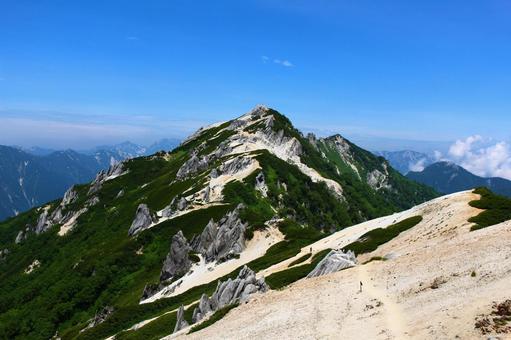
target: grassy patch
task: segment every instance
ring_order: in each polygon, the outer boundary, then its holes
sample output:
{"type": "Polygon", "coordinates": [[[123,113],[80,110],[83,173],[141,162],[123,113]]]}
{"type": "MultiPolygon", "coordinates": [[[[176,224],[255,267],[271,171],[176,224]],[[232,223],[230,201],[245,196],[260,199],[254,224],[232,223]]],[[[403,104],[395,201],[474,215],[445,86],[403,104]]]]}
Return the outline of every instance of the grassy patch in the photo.
{"type": "Polygon", "coordinates": [[[481,199],[469,202],[470,206],[480,209],[484,209],[484,211],[468,220],[470,222],[475,223],[475,225],[471,227],[471,231],[477,230],[504,222],[511,219],[511,199],[501,196],[495,194],[486,188],[477,188],[474,193],[481,195],[481,199]]]}
{"type": "Polygon", "coordinates": [[[379,256],[376,256],[372,257],[367,261],[362,264],[367,264],[374,261],[385,261],[387,260],[383,257],[379,256]]]}
{"type": "Polygon", "coordinates": [[[288,266],[288,267],[292,267],[303,262],[304,262],[309,259],[312,255],[313,254],[309,253],[307,254],[302,256],[296,260],[292,261],[288,266]]]}
{"type": "Polygon", "coordinates": [[[173,312],[164,315],[140,328],[136,330],[124,331],[115,336],[117,340],[140,339],[155,340],[159,339],[172,333],[177,320],[177,312],[173,312]]]}
{"type": "Polygon", "coordinates": [[[196,332],[206,328],[210,326],[224,317],[229,311],[238,306],[238,304],[234,304],[225,307],[215,312],[210,318],[203,322],[191,328],[191,329],[190,333],[196,332]]]}
{"type": "Polygon", "coordinates": [[[368,232],[362,236],[359,240],[352,243],[343,248],[346,250],[352,250],[357,255],[374,251],[381,245],[391,240],[396,237],[402,232],[408,230],[422,221],[422,216],[415,216],[384,228],[378,228],[368,232]]]}
{"type": "Polygon", "coordinates": [[[294,267],[269,275],[265,280],[268,285],[273,289],[279,289],[299,280],[307,276],[317,265],[332,249],[326,249],[322,251],[315,254],[311,260],[311,263],[298,266],[294,267]]]}

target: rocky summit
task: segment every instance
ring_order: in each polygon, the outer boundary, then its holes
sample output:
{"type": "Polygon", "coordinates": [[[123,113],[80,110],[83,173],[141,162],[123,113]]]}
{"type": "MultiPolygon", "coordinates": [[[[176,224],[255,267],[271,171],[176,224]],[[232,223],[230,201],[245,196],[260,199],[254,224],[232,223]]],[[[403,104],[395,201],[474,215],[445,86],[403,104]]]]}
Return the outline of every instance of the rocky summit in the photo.
{"type": "Polygon", "coordinates": [[[201,128],[173,150],[122,161],[99,173],[91,183],[75,185],[67,191],[63,198],[32,209],[0,224],[0,336],[6,338],[60,339],[155,338],[168,336],[175,331],[181,334],[207,326],[236,306],[308,276],[327,275],[356,265],[357,252],[347,253],[333,247],[317,247],[311,245],[360,223],[408,209],[436,197],[437,193],[428,187],[411,181],[392,168],[386,160],[362,149],[340,135],[324,138],[301,134],[285,116],[270,108],[259,106],[235,119],[201,128]]]}

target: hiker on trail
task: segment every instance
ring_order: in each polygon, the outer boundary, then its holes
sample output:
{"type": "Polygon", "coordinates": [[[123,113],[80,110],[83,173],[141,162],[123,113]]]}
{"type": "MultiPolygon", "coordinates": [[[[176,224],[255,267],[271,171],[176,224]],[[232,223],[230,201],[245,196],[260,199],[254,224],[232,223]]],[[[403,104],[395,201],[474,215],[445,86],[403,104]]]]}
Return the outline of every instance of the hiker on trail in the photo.
{"type": "Polygon", "coordinates": [[[360,283],[360,294],[362,292],[363,284],[361,280],[360,283]]]}
{"type": "Polygon", "coordinates": [[[312,253],[312,247],[310,247],[310,253],[312,253]]]}

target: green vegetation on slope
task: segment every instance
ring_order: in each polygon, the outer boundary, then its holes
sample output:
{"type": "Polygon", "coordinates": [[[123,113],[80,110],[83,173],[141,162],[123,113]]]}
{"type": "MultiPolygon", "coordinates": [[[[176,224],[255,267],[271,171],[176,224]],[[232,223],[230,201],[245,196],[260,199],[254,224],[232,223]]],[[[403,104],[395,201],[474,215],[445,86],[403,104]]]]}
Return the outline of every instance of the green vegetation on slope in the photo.
{"type": "Polygon", "coordinates": [[[422,216],[414,216],[384,228],[377,228],[366,233],[358,240],[344,247],[344,251],[351,250],[357,255],[374,251],[381,245],[391,240],[396,237],[401,233],[413,227],[422,221],[422,216]]]}
{"type": "Polygon", "coordinates": [[[292,267],[296,265],[304,262],[308,260],[312,255],[312,253],[308,253],[291,262],[288,266],[288,267],[292,267]]]}
{"type": "MultiPolygon", "coordinates": [[[[170,153],[138,158],[125,162],[128,173],[104,183],[97,195],[99,202],[80,217],[77,226],[63,237],[58,236],[59,225],[40,235],[31,234],[28,239],[20,244],[13,244],[17,233],[28,225],[34,226],[40,213],[35,209],[0,224],[0,249],[9,249],[9,255],[0,262],[0,334],[7,338],[49,339],[57,332],[65,339],[73,338],[96,339],[110,336],[139,322],[198,300],[202,293],[211,294],[216,287],[216,281],[192,289],[178,296],[143,305],[138,304],[145,285],[158,282],[162,264],[169,249],[171,237],[181,229],[189,241],[201,232],[210,219],[218,220],[239,203],[243,203],[245,207],[239,216],[249,224],[248,236],[274,216],[287,219],[278,227],[286,236],[285,240],[271,247],[264,256],[247,264],[253,270],[258,271],[296,255],[304,247],[329,233],[362,221],[391,213],[415,202],[409,184],[404,182],[403,187],[393,186],[400,200],[388,199],[385,192],[376,192],[356,178],[337,174],[335,167],[293,127],[287,118],[277,113],[273,128],[296,138],[302,143],[304,152],[301,160],[322,174],[339,182],[343,186],[345,200],[340,200],[322,183],[315,183],[297,168],[265,151],[255,152],[268,188],[268,197],[264,197],[254,188],[256,172],[242,182],[234,181],[228,184],[223,192],[225,204],[195,211],[162,223],[144,231],[135,237],[128,237],[127,233],[139,204],[146,203],[153,212],[162,209],[176,197],[195,192],[200,189],[209,171],[223,160],[217,160],[208,169],[189,179],[175,182],[175,175],[194,149],[201,145],[200,155],[212,150],[233,132],[221,130],[230,122],[202,132],[199,137],[182,145],[170,153]],[[114,313],[103,323],[82,333],[77,332],[85,327],[96,312],[106,306],[114,306],[114,313]],[[23,272],[37,258],[42,265],[28,275],[23,272]]],[[[80,210],[91,196],[87,195],[89,185],[76,186],[78,200],[68,207],[69,212],[80,210]]],[[[219,280],[236,276],[238,269],[219,280]]],[[[51,210],[55,210],[59,202],[53,202],[51,210]]]]}
{"type": "Polygon", "coordinates": [[[166,314],[136,330],[122,332],[116,335],[116,340],[135,340],[139,339],[150,340],[157,340],[168,335],[172,332],[174,326],[175,326],[177,318],[177,312],[173,312],[166,314]]]}
{"type": "Polygon", "coordinates": [[[203,322],[191,328],[190,333],[196,332],[206,328],[210,326],[221,319],[231,310],[237,307],[238,305],[239,304],[234,304],[225,307],[217,311],[206,320],[203,322]]]}
{"type": "Polygon", "coordinates": [[[475,223],[475,225],[471,227],[471,231],[477,230],[494,225],[498,224],[511,219],[511,199],[494,194],[488,188],[476,188],[473,193],[481,195],[481,199],[469,202],[470,206],[480,209],[484,209],[484,211],[468,220],[470,222],[475,223]]]}
{"type": "Polygon", "coordinates": [[[297,266],[275,273],[270,275],[265,279],[268,285],[273,289],[279,289],[299,280],[307,276],[317,265],[332,249],[326,249],[320,252],[319,252],[313,256],[310,263],[297,266]]]}

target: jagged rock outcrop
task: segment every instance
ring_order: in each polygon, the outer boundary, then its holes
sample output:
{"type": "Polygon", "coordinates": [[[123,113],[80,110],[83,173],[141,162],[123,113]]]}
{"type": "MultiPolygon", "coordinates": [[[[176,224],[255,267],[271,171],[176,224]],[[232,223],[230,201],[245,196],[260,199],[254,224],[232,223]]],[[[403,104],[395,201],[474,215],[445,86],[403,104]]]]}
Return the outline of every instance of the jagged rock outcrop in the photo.
{"type": "Polygon", "coordinates": [[[85,205],[88,207],[91,207],[99,203],[100,201],[98,197],[96,196],[94,196],[90,198],[86,201],[85,205]]]}
{"type": "MultiPolygon", "coordinates": [[[[44,232],[50,228],[55,225],[61,224],[62,225],[71,222],[76,221],[76,219],[88,209],[83,208],[78,211],[69,211],[69,205],[75,202],[78,198],[78,194],[74,187],[67,190],[64,196],[59,205],[51,214],[49,212],[51,208],[49,206],[44,208],[38,219],[34,232],[37,234],[44,232]]],[[[27,236],[25,233],[25,239],[27,236]]],[[[20,234],[18,236],[22,237],[20,234]]]]}
{"type": "Polygon", "coordinates": [[[263,197],[267,197],[268,193],[268,188],[266,184],[265,179],[263,172],[261,172],[256,176],[255,181],[255,189],[260,192],[263,197]]]}
{"type": "Polygon", "coordinates": [[[108,171],[101,170],[96,176],[95,180],[91,184],[88,193],[90,195],[97,193],[102,187],[103,183],[109,180],[120,176],[125,173],[124,166],[124,162],[119,162],[109,167],[108,171]]]}
{"type": "Polygon", "coordinates": [[[0,261],[3,261],[7,256],[10,252],[8,249],[1,249],[0,252],[0,261]]]}
{"type": "Polygon", "coordinates": [[[124,189],[121,189],[118,193],[116,197],[116,198],[120,198],[120,197],[124,196],[124,189]]]}
{"type": "Polygon", "coordinates": [[[173,333],[175,333],[189,326],[188,322],[185,320],[184,315],[184,307],[182,304],[181,306],[178,310],[177,315],[177,319],[175,327],[173,333]]]}
{"type": "Polygon", "coordinates": [[[32,230],[33,228],[28,224],[26,224],[25,229],[19,231],[15,239],[15,243],[18,244],[22,243],[24,241],[28,238],[29,234],[32,230]]]}
{"type": "Polygon", "coordinates": [[[391,189],[391,187],[388,182],[389,176],[389,175],[386,163],[383,163],[383,166],[384,172],[379,171],[381,170],[376,169],[371,172],[367,174],[367,179],[366,179],[369,186],[371,187],[375,190],[386,189],[391,189]]]}
{"type": "Polygon", "coordinates": [[[52,225],[52,223],[50,219],[49,221],[49,216],[48,209],[45,208],[39,217],[35,228],[35,234],[39,234],[49,229],[52,225]]]}
{"type": "Polygon", "coordinates": [[[199,304],[194,311],[192,319],[194,323],[199,321],[205,317],[209,313],[214,312],[226,306],[247,301],[252,294],[259,292],[263,293],[266,292],[269,288],[265,282],[264,278],[256,279],[256,275],[251,269],[246,266],[243,266],[235,280],[229,279],[223,282],[219,282],[215,291],[209,300],[204,294],[201,298],[199,304]]]}
{"type": "Polygon", "coordinates": [[[249,157],[244,157],[238,156],[224,163],[218,168],[218,172],[222,175],[233,175],[244,170],[254,164],[255,160],[253,158],[249,157]]]}
{"type": "Polygon", "coordinates": [[[102,323],[114,312],[114,308],[110,306],[106,306],[95,314],[94,318],[92,319],[86,328],[86,329],[94,327],[102,323]]]}
{"type": "Polygon", "coordinates": [[[344,252],[341,250],[333,250],[324,257],[318,264],[306,277],[309,278],[325,275],[355,266],[357,262],[356,261],[356,257],[353,251],[344,252]]]}
{"type": "Polygon", "coordinates": [[[194,310],[192,317],[192,322],[195,323],[201,320],[208,314],[212,312],[211,305],[209,298],[205,293],[201,297],[199,304],[194,310]]]}
{"type": "Polygon", "coordinates": [[[64,195],[64,196],[61,203],[62,206],[66,206],[75,202],[78,197],[78,194],[75,189],[73,185],[72,187],[68,189],[64,195]]]}
{"type": "Polygon", "coordinates": [[[196,152],[193,152],[190,159],[185,162],[178,171],[176,175],[176,179],[182,180],[190,176],[201,172],[207,169],[209,165],[210,157],[206,155],[199,157],[196,152]]]}
{"type": "Polygon", "coordinates": [[[148,283],[150,284],[146,284],[143,290],[142,297],[141,295],[140,301],[142,301],[151,297],[160,291],[163,287],[162,285],[158,284],[154,284],[148,283]]]}
{"type": "Polygon", "coordinates": [[[193,249],[202,254],[207,262],[227,260],[237,254],[240,254],[245,248],[245,231],[247,227],[247,223],[243,223],[239,216],[239,212],[244,206],[240,204],[235,210],[226,214],[218,223],[211,219],[200,236],[193,241],[193,249]]]}
{"type": "Polygon", "coordinates": [[[157,221],[155,216],[151,212],[146,204],[139,204],[133,221],[128,232],[128,235],[131,236],[135,235],[140,232],[146,229],[150,226],[157,221]]]}
{"type": "Polygon", "coordinates": [[[185,197],[174,197],[174,198],[169,205],[164,208],[161,212],[162,217],[171,217],[176,214],[176,213],[184,210],[188,207],[190,203],[188,201],[185,197]]]}
{"type": "Polygon", "coordinates": [[[181,231],[173,236],[169,252],[164,262],[162,270],[160,276],[160,281],[170,280],[176,277],[179,277],[185,274],[191,269],[192,263],[189,257],[189,253],[191,248],[188,242],[181,231]]]}

